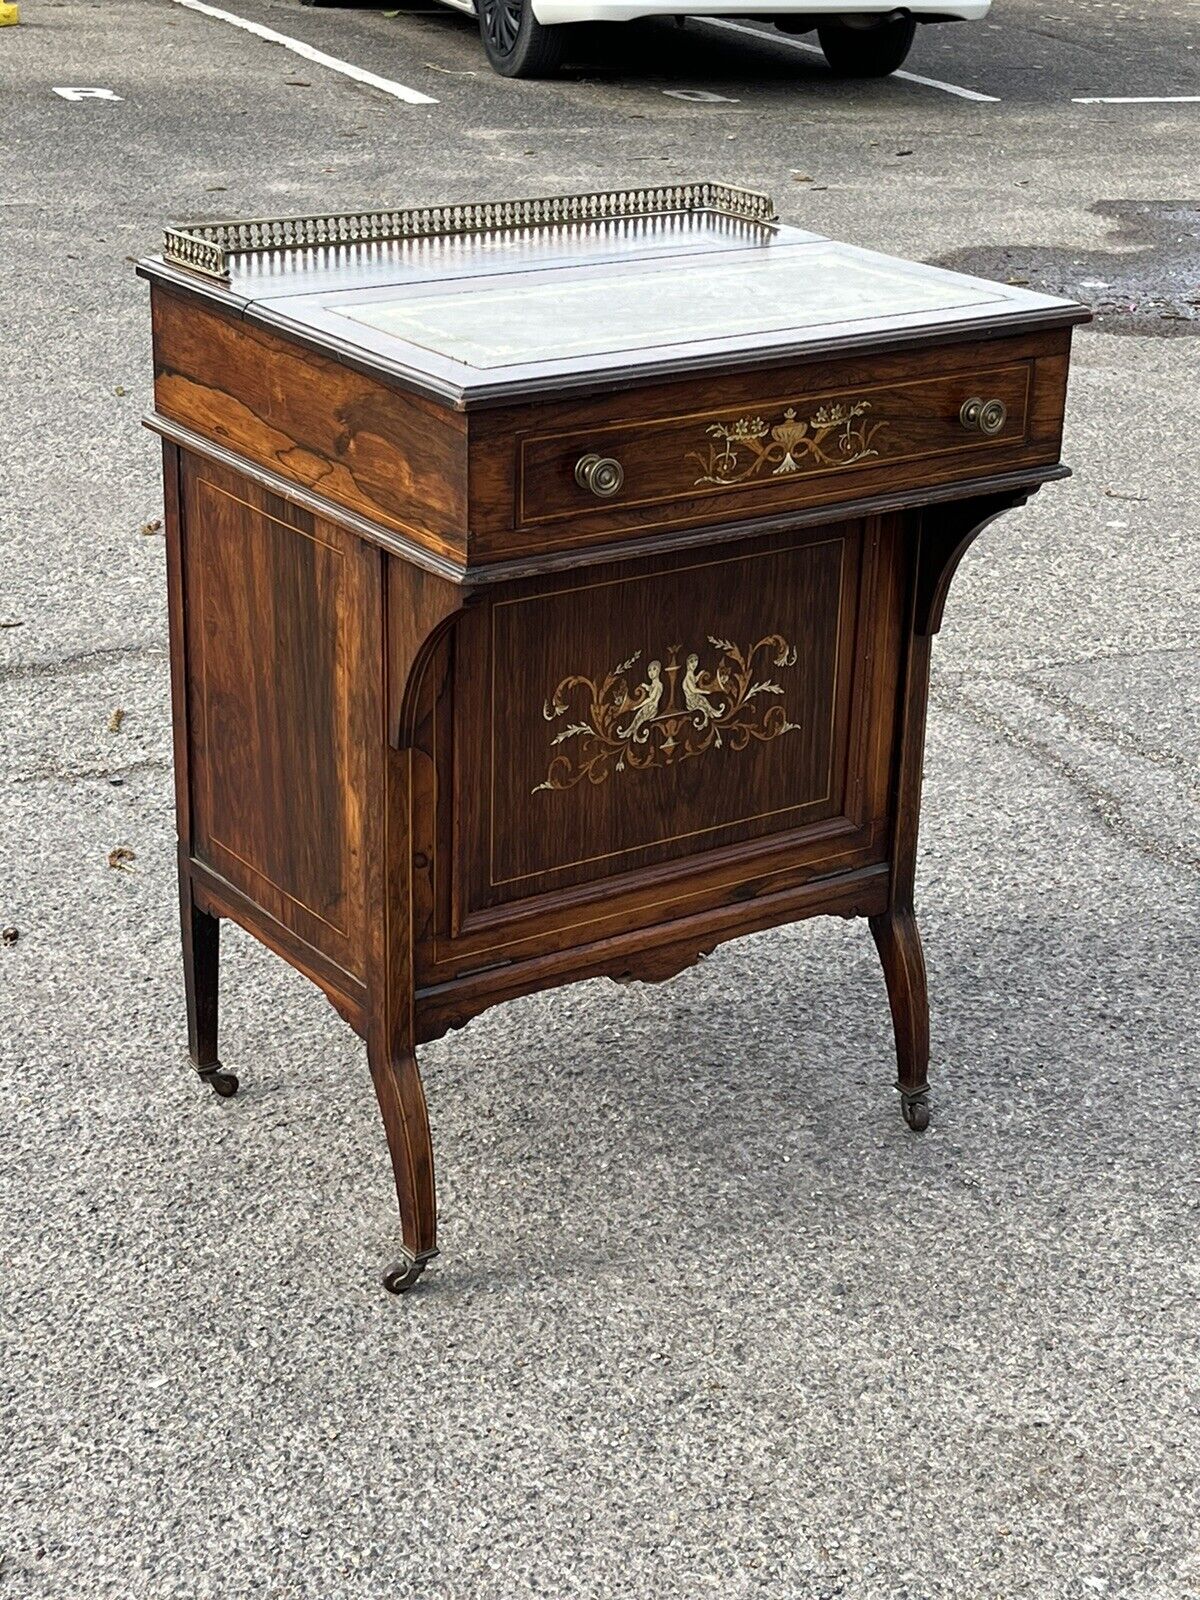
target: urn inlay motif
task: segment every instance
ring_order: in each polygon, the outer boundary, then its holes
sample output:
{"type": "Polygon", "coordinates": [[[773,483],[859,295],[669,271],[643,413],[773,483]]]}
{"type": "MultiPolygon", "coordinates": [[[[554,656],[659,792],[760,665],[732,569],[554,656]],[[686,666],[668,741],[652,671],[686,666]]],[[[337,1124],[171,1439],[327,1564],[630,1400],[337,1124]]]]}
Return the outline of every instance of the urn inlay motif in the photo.
{"type": "Polygon", "coordinates": [[[759,475],[769,468],[772,476],[784,476],[807,469],[847,466],[879,454],[872,441],[889,425],[886,419],[861,420],[871,408],[871,401],[859,401],[819,407],[807,421],[800,419],[794,407],[788,407],[779,421],[772,424],[760,416],[740,418],[730,423],[712,423],[705,431],[715,441],[704,451],[691,452],[686,459],[701,469],[695,485],[735,485],[759,475]]]}

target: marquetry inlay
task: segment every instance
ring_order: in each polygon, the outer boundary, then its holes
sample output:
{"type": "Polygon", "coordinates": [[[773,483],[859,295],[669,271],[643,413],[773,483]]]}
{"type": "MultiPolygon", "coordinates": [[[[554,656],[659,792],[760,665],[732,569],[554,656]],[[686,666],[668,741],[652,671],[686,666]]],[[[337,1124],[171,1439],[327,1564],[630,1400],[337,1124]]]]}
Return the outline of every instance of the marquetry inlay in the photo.
{"type": "Polygon", "coordinates": [[[701,469],[695,485],[733,485],[755,477],[769,469],[772,476],[785,476],[808,468],[845,466],[880,454],[871,441],[888,425],[886,419],[865,420],[872,402],[863,400],[820,407],[806,420],[801,420],[794,407],[788,407],[779,421],[772,424],[761,416],[743,417],[729,423],[714,423],[705,430],[713,441],[702,451],[691,452],[686,459],[701,469]]]}
{"type": "Polygon", "coordinates": [[[666,666],[658,657],[647,662],[643,673],[634,671],[643,654],[639,650],[598,680],[577,674],[563,678],[542,710],[547,723],[570,718],[552,737],[551,746],[570,746],[551,758],[546,778],[531,791],[569,789],[586,779],[595,786],[624,771],[671,764],[722,747],[743,751],[752,741],[767,742],[801,726],[789,720],[784,703],[763,697],[784,696],[784,687],[769,676],[758,676],[769,666],[786,669],[795,666],[798,653],[780,634],[764,636],[745,653],[732,641],[709,635],[706,643],[718,653],[713,667],[703,668],[699,651],[689,651],[681,665],[682,645],[668,646],[666,666]]]}

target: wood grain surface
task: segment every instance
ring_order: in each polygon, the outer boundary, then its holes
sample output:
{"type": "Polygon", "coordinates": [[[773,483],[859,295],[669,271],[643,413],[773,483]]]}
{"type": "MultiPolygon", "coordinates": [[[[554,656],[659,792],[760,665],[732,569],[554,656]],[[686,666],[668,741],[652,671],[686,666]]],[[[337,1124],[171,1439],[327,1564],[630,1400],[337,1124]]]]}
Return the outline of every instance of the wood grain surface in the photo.
{"type": "Polygon", "coordinates": [[[155,357],[155,405],[160,414],[354,511],[427,546],[436,553],[461,556],[465,548],[466,482],[465,420],[458,414],[341,365],[328,358],[206,306],[157,289],[152,302],[155,357]]]}
{"type": "Polygon", "coordinates": [[[184,598],[188,621],[191,841],[194,853],[279,921],[355,975],[362,975],[364,892],[361,871],[366,725],[360,687],[364,670],[356,625],[374,553],[333,526],[280,502],[229,472],[185,461],[183,474],[184,540],[184,598]]]}

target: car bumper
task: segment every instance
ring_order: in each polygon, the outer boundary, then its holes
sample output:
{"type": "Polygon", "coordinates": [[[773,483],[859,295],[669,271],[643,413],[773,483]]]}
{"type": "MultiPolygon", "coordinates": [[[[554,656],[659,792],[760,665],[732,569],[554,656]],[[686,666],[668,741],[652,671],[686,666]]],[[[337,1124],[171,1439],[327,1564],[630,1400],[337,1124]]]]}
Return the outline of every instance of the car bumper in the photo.
{"type": "MultiPolygon", "coordinates": [[[[806,16],[864,14],[891,9],[887,7],[857,6],[844,0],[757,0],[751,11],[743,0],[741,5],[730,4],[728,0],[533,0],[534,16],[544,25],[590,22],[623,22],[651,16],[747,16],[764,17],[802,14],[806,16]]],[[[987,14],[992,0],[911,0],[902,8],[914,16],[958,20],[977,20],[987,14]]]]}

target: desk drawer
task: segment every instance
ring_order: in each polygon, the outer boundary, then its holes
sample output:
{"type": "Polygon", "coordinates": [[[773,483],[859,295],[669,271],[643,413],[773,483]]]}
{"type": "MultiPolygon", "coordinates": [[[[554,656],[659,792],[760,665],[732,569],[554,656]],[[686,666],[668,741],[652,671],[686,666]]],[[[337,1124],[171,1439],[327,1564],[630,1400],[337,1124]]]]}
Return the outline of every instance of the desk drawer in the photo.
{"type": "Polygon", "coordinates": [[[1026,443],[1034,362],[1021,360],[949,375],[805,392],[763,388],[762,399],[681,414],[529,434],[519,441],[516,515],[520,527],[594,515],[601,509],[661,508],[661,520],[670,520],[672,506],[713,500],[712,515],[727,515],[736,498],[738,515],[762,515],[829,496],[831,479],[863,481],[838,485],[832,492],[846,496],[903,486],[929,470],[916,465],[937,457],[952,458],[973,475],[1002,470],[1026,443]]]}

